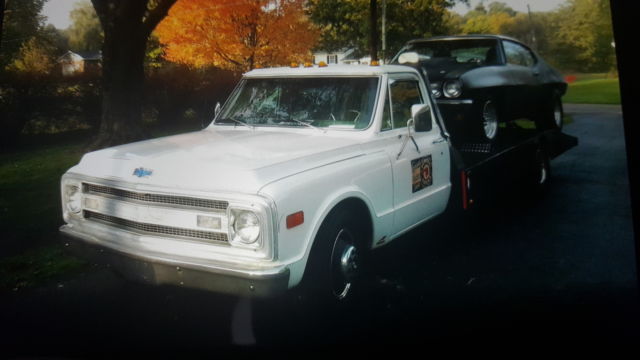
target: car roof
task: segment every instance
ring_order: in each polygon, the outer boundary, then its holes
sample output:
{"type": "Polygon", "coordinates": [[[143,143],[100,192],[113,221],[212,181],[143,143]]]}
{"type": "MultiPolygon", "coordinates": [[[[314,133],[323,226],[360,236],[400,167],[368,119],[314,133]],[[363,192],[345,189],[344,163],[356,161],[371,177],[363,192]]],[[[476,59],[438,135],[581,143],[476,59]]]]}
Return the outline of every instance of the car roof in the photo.
{"type": "Polygon", "coordinates": [[[250,71],[244,74],[245,77],[261,77],[284,76],[292,77],[313,76],[377,76],[390,73],[411,72],[417,72],[414,68],[403,65],[383,65],[379,66],[361,65],[334,65],[332,64],[325,67],[320,67],[317,65],[310,67],[283,67],[256,69],[250,71]]]}
{"type": "Polygon", "coordinates": [[[520,40],[510,37],[502,35],[488,34],[473,34],[471,35],[452,35],[436,36],[428,38],[416,39],[408,41],[407,44],[417,43],[430,41],[449,40],[474,39],[484,39],[507,40],[514,41],[523,44],[520,40]]]}

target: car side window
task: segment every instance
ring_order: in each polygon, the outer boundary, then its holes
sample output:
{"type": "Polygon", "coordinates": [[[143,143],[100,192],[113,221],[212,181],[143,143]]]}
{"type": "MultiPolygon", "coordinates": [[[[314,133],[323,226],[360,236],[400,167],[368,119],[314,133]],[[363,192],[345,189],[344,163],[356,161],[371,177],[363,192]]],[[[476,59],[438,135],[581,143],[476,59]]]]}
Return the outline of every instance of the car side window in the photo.
{"type": "Polygon", "coordinates": [[[389,91],[385,100],[385,105],[383,113],[383,117],[382,130],[389,130],[399,128],[406,127],[408,121],[411,117],[411,106],[415,104],[419,104],[423,103],[418,80],[401,79],[399,80],[390,80],[389,85],[389,91]]]}
{"type": "Polygon", "coordinates": [[[503,43],[508,65],[509,64],[517,65],[529,67],[535,65],[535,59],[533,55],[529,50],[522,46],[518,44],[508,41],[504,41],[503,43]]]}

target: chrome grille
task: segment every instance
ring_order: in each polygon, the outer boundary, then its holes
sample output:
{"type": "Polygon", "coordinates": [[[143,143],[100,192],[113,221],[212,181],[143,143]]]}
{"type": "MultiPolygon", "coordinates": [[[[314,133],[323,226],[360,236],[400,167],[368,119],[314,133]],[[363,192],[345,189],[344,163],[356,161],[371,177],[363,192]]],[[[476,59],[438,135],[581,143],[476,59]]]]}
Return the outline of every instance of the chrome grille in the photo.
{"type": "Polygon", "coordinates": [[[137,222],[120,218],[85,210],[84,215],[85,219],[97,220],[105,223],[119,226],[127,229],[136,230],[136,232],[141,232],[151,234],[156,234],[178,236],[187,238],[207,240],[228,243],[228,238],[226,233],[221,233],[195,230],[145,223],[137,222]]]}
{"type": "Polygon", "coordinates": [[[148,203],[167,204],[188,207],[203,208],[219,210],[226,210],[228,206],[228,202],[225,201],[178,196],[147,193],[140,193],[111,187],[87,183],[83,183],[83,192],[110,196],[112,197],[144,202],[148,203]]]}

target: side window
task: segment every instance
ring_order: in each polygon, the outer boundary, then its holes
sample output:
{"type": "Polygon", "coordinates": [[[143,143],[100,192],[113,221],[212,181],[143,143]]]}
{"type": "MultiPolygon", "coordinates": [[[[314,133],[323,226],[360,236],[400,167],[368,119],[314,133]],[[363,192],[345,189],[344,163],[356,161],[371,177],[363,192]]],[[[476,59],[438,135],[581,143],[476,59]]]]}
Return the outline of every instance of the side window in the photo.
{"type": "Polygon", "coordinates": [[[418,81],[416,80],[390,80],[389,87],[389,94],[385,101],[385,107],[383,113],[382,131],[387,130],[406,127],[408,121],[411,117],[411,106],[415,104],[419,104],[423,103],[418,81]]]}
{"type": "Polygon", "coordinates": [[[522,46],[518,44],[508,41],[504,41],[503,43],[508,65],[509,64],[517,65],[529,67],[535,65],[535,59],[533,55],[529,50],[522,46]]]}

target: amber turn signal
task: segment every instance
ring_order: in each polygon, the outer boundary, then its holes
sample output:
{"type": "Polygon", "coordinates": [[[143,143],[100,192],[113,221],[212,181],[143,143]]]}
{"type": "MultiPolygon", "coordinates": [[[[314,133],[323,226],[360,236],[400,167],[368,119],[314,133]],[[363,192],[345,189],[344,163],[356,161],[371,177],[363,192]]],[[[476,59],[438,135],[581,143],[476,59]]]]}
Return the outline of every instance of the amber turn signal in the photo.
{"type": "Polygon", "coordinates": [[[286,225],[287,229],[290,229],[304,223],[304,215],[303,211],[299,211],[299,212],[294,213],[287,216],[286,221],[286,225]]]}

